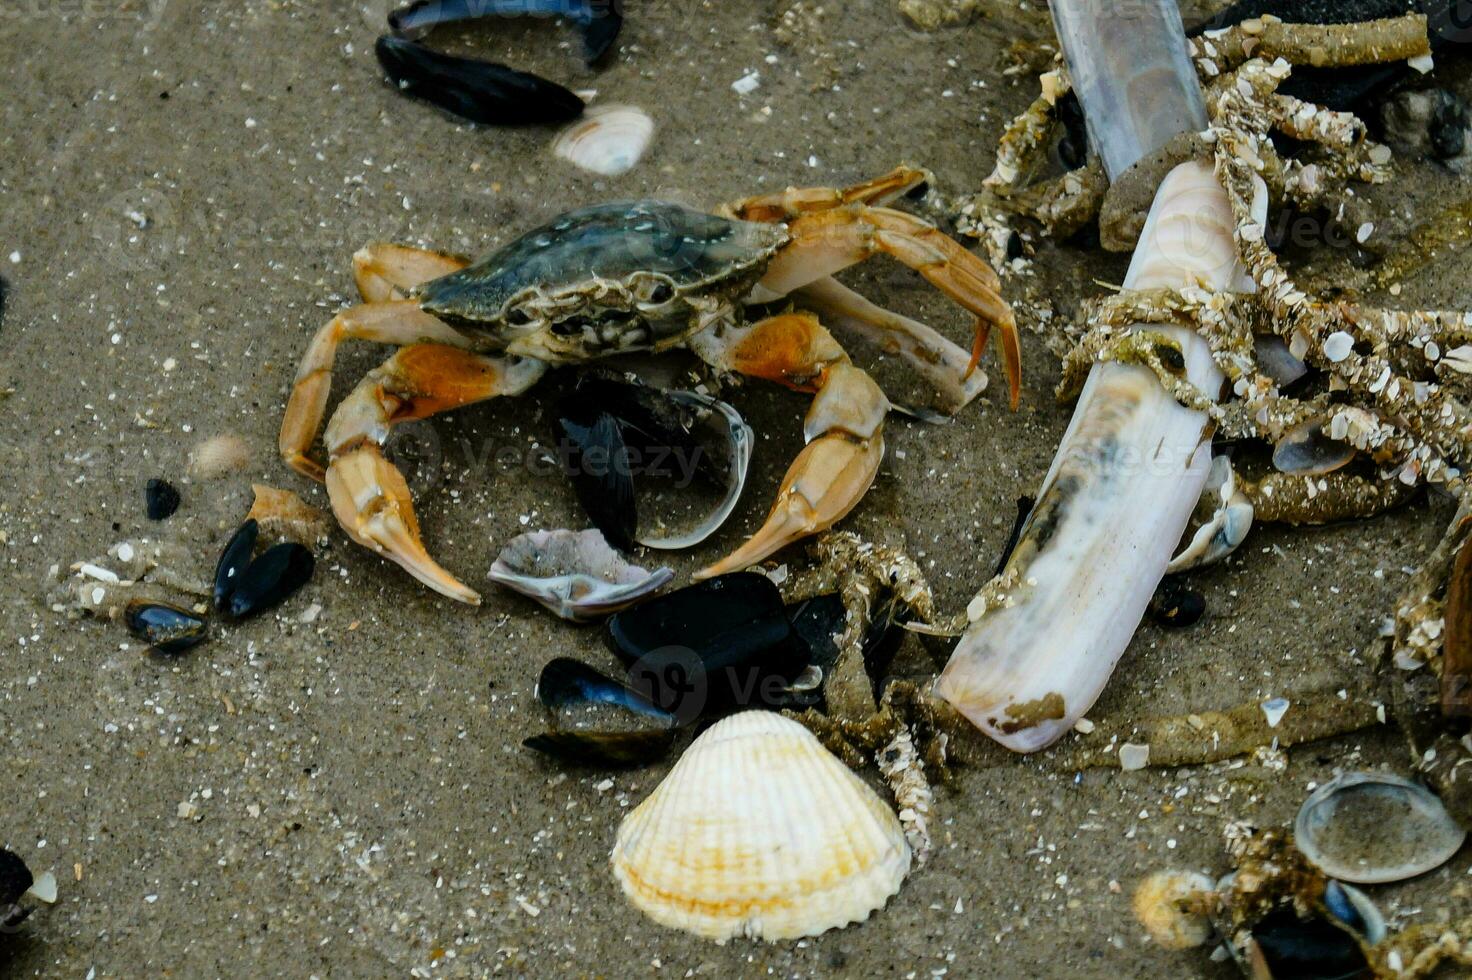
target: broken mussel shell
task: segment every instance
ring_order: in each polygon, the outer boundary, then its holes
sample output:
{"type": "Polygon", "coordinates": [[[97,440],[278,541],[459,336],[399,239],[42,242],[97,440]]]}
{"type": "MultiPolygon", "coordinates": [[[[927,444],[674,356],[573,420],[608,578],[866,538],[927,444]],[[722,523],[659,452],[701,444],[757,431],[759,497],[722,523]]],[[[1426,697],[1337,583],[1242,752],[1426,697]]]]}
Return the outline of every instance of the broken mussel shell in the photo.
{"type": "Polygon", "coordinates": [[[609,615],[660,591],[674,579],[674,572],[666,566],[651,571],[626,561],[595,528],[582,531],[560,530],[530,532],[511,539],[491,566],[489,578],[533,599],[563,619],[582,623],[609,615]]]}
{"type": "Polygon", "coordinates": [[[693,547],[714,533],[732,513],[744,487],[753,444],[753,433],[733,407],[709,396],[689,391],[666,391],[600,373],[590,373],[561,401],[555,426],[559,459],[590,519],[615,547],[630,549],[636,543],[664,551],[693,547]]]}
{"type": "Polygon", "coordinates": [[[1147,608],[1147,612],[1153,622],[1161,626],[1171,628],[1183,628],[1196,624],[1204,614],[1206,609],[1205,598],[1201,593],[1183,584],[1177,576],[1166,575],[1160,582],[1147,608]]]}
{"type": "Polygon", "coordinates": [[[1322,897],[1324,913],[1301,918],[1292,905],[1280,905],[1269,911],[1253,925],[1242,949],[1232,949],[1239,962],[1250,976],[1267,980],[1346,980],[1373,977],[1365,949],[1384,938],[1386,929],[1383,917],[1366,895],[1351,887],[1330,879],[1326,884],[1322,897]]]}
{"type": "Polygon", "coordinates": [[[562,17],[577,27],[582,35],[584,60],[589,66],[597,63],[611,48],[622,27],[622,2],[618,0],[417,0],[388,14],[388,23],[392,31],[401,37],[418,38],[436,25],[489,16],[510,17],[562,17]]]}
{"type": "Polygon", "coordinates": [[[1391,774],[1372,772],[1344,773],[1315,790],[1302,805],[1294,825],[1295,844],[1306,858],[1332,878],[1359,883],[1380,883],[1400,881],[1426,873],[1447,862],[1461,847],[1466,835],[1434,794],[1419,784],[1391,774]]]}
{"type": "Polygon", "coordinates": [[[165,603],[138,599],[129,602],[123,612],[124,623],[132,634],[148,643],[151,649],[163,654],[178,655],[206,640],[209,633],[205,621],[190,611],[165,603]]]}
{"type": "Polygon", "coordinates": [[[789,705],[795,687],[809,688],[812,675],[803,676],[813,661],[812,652],[793,627],[776,586],[764,575],[744,572],[719,576],[656,598],[610,617],[604,636],[614,653],[627,667],[627,682],[638,694],[686,723],[742,708],[789,705]]]}
{"type": "Polygon", "coordinates": [[[385,73],[403,92],[422,99],[472,122],[499,125],[564,122],[580,115],[585,105],[577,95],[560,85],[530,73],[517,70],[501,64],[446,55],[406,39],[385,35],[378,38],[374,51],[385,73]]]}
{"type": "Polygon", "coordinates": [[[549,731],[524,739],[523,746],[574,763],[625,766],[651,762],[666,754],[676,738],[677,719],[628,687],[585,664],[569,658],[556,658],[543,667],[535,693],[547,713],[549,731]]]}
{"type": "Polygon", "coordinates": [[[148,480],[145,489],[145,501],[146,515],[150,520],[161,521],[173,515],[179,508],[181,501],[179,491],[166,480],[154,478],[148,480]]]}
{"type": "Polygon", "coordinates": [[[20,856],[7,849],[0,848],[0,934],[20,925],[34,910],[27,900],[31,899],[47,904],[54,904],[57,898],[57,883],[53,874],[47,871],[36,878],[20,856]]]}
{"type": "Polygon", "coordinates": [[[218,561],[215,572],[212,597],[215,608],[237,619],[268,610],[283,602],[309,581],[314,571],[315,561],[311,550],[296,542],[283,542],[270,547],[258,557],[252,557],[259,532],[259,523],[254,519],[247,519],[229,540],[218,561]]]}

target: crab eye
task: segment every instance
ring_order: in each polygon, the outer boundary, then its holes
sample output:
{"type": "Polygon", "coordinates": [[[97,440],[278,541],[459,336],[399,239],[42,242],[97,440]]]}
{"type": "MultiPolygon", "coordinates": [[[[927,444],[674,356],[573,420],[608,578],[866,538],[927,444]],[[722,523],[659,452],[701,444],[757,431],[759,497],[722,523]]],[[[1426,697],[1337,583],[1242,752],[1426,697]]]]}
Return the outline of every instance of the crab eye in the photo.
{"type": "Polygon", "coordinates": [[[525,325],[530,322],[531,318],[524,310],[518,309],[514,309],[507,313],[505,318],[508,323],[513,326],[520,326],[525,325]]]}
{"type": "Polygon", "coordinates": [[[649,302],[655,304],[662,304],[667,302],[673,297],[673,290],[671,286],[665,283],[657,283],[649,293],[649,302]]]}

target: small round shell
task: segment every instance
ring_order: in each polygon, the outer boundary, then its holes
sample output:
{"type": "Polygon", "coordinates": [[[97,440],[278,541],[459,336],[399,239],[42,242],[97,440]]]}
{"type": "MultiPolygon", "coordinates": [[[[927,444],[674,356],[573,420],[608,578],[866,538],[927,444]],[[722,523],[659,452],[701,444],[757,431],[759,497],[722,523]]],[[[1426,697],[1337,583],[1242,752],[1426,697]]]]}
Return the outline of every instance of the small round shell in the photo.
{"type": "Polygon", "coordinates": [[[567,530],[538,531],[520,535],[509,542],[488,571],[490,579],[532,598],[562,618],[574,621],[589,621],[609,615],[663,589],[674,577],[673,571],[665,566],[653,571],[629,563],[611,547],[597,529],[576,532],[567,530]]]}
{"type": "Polygon", "coordinates": [[[655,124],[649,116],[637,107],[625,105],[592,106],[558,134],[552,147],[556,155],[585,170],[605,176],[617,176],[627,172],[637,165],[647,149],[655,133],[655,124]]]}
{"type": "Polygon", "coordinates": [[[613,872],[630,901],[659,923],[719,941],[740,937],[774,940],[811,936],[867,918],[897,892],[909,868],[912,855],[896,815],[880,797],[828,751],[801,724],[776,714],[751,710],[720,721],[697,739],[655,791],[622,821],[612,853],[613,872]]]}
{"type": "Polygon", "coordinates": [[[1157,944],[1167,950],[1182,950],[1202,945],[1211,937],[1213,930],[1210,913],[1215,901],[1214,881],[1199,872],[1177,871],[1163,871],[1154,873],[1142,881],[1134,893],[1132,905],[1136,917],[1157,944]]]}
{"type": "Polygon", "coordinates": [[[1428,872],[1449,860],[1461,846],[1465,835],[1436,796],[1417,783],[1385,773],[1357,772],[1342,774],[1314,791],[1302,805],[1294,826],[1295,843],[1304,856],[1331,877],[1355,883],[1379,883],[1399,881],[1428,872]]]}
{"type": "Polygon", "coordinates": [[[197,444],[190,452],[188,474],[191,478],[204,481],[216,479],[244,470],[252,464],[252,450],[243,439],[233,434],[223,434],[211,437],[197,444]]]}
{"type": "Polygon", "coordinates": [[[1227,456],[1217,456],[1212,459],[1207,481],[1193,518],[1196,529],[1190,541],[1167,565],[1167,574],[1175,574],[1214,563],[1230,555],[1241,545],[1252,525],[1254,514],[1253,505],[1237,486],[1235,473],[1227,456]]]}

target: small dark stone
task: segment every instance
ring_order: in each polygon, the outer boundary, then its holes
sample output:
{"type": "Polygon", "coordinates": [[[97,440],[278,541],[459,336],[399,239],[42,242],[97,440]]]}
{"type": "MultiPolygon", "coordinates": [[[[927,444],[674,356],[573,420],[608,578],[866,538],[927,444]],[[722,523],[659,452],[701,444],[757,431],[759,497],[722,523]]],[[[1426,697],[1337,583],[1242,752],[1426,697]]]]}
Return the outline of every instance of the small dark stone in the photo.
{"type": "Polygon", "coordinates": [[[191,612],[165,603],[134,600],[125,609],[124,620],[129,631],[159,652],[172,655],[181,653],[204,641],[208,634],[206,622],[191,612]]]}
{"type": "Polygon", "coordinates": [[[146,512],[149,519],[157,521],[163,520],[173,515],[181,504],[180,492],[166,480],[155,478],[148,480],[145,490],[146,512]]]}
{"type": "Polygon", "coordinates": [[[1147,611],[1152,621],[1164,627],[1181,628],[1190,626],[1199,621],[1207,608],[1202,594],[1181,584],[1178,580],[1168,576],[1162,580],[1151,601],[1147,611]]]}
{"type": "Polygon", "coordinates": [[[294,541],[275,545],[268,549],[239,575],[227,598],[229,615],[239,618],[265,611],[283,602],[309,581],[314,571],[315,560],[310,550],[294,541]]]}

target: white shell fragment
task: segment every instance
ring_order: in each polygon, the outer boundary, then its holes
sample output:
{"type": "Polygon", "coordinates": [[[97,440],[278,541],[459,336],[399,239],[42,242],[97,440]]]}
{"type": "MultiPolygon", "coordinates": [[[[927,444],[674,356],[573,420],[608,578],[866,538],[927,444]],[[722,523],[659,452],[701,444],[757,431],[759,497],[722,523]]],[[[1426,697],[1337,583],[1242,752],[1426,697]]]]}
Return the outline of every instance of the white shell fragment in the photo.
{"type": "Polygon", "coordinates": [[[54,904],[58,897],[58,887],[56,877],[52,872],[48,871],[35,877],[25,895],[47,904],[54,904]]]}
{"type": "Polygon", "coordinates": [[[653,138],[655,127],[653,120],[637,107],[626,105],[605,105],[588,107],[580,117],[560,132],[553,142],[553,153],[582,169],[605,176],[616,176],[626,173],[639,163],[653,138]]]}
{"type": "Polygon", "coordinates": [[[574,621],[588,621],[609,615],[659,591],[671,582],[675,574],[668,566],[651,571],[627,562],[595,528],[577,532],[564,530],[530,532],[511,539],[490,568],[488,578],[532,598],[562,618],[574,621]]]}
{"type": "Polygon", "coordinates": [[[871,788],[826,750],[804,726],[773,712],[747,711],[718,722],[695,740],[664,781],[622,821],[611,856],[614,875],[632,903],[658,923],[718,941],[741,937],[775,940],[812,936],[865,919],[897,892],[911,865],[911,852],[895,813],[871,788]]]}
{"type": "Polygon", "coordinates": [[[1425,873],[1447,862],[1460,847],[1466,835],[1435,795],[1419,784],[1397,776],[1369,771],[1341,774],[1312,793],[1301,808],[1294,825],[1295,842],[1302,853],[1329,876],[1344,881],[1372,884],[1399,881],[1425,873]]]}
{"type": "Polygon", "coordinates": [[[189,453],[188,474],[192,479],[206,481],[223,477],[244,470],[251,465],[253,456],[251,449],[243,439],[233,434],[221,434],[206,439],[194,446],[189,453]]]}

